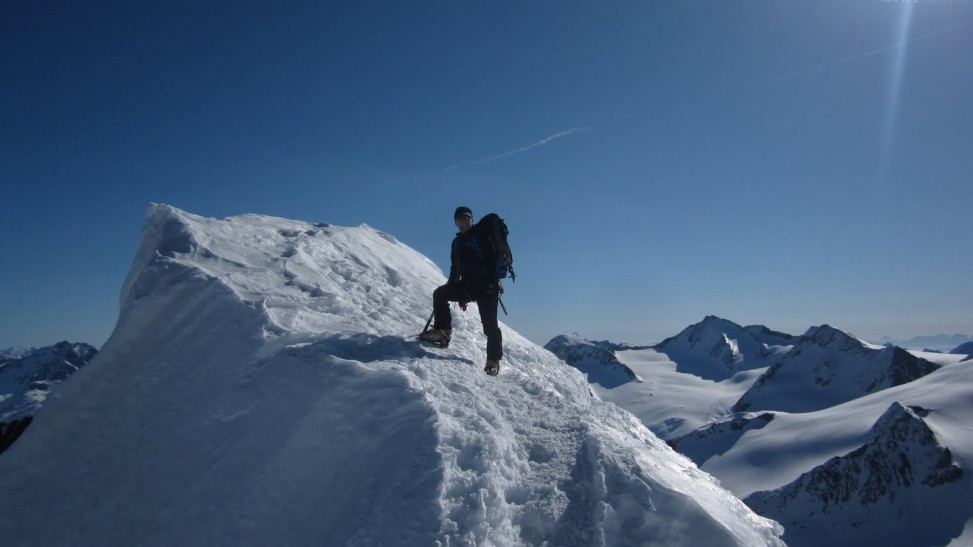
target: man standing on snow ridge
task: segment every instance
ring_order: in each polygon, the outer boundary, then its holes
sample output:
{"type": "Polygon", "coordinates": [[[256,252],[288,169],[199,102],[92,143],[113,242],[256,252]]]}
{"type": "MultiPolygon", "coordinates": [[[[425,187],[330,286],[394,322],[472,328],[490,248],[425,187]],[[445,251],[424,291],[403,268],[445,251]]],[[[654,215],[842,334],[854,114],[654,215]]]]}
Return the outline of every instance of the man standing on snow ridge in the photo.
{"type": "Polygon", "coordinates": [[[502,334],[498,322],[498,305],[500,293],[500,285],[496,273],[494,252],[490,245],[477,245],[477,241],[484,241],[487,237],[475,237],[472,211],[469,207],[461,206],[454,211],[454,222],[459,230],[452,243],[449,282],[433,291],[434,320],[433,328],[420,334],[420,339],[447,348],[451,337],[452,320],[449,303],[457,301],[465,312],[468,302],[476,301],[484,333],[487,338],[487,360],[484,370],[488,375],[495,376],[499,373],[499,362],[502,357],[502,334]]]}

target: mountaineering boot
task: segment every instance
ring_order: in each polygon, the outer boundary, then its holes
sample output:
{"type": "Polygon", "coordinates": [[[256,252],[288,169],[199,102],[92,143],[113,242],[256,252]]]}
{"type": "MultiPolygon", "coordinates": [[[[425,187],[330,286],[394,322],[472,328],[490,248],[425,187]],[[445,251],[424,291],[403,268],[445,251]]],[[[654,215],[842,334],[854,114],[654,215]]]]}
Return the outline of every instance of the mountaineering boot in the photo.
{"type": "Polygon", "coordinates": [[[435,329],[435,328],[423,332],[418,336],[421,340],[440,346],[444,348],[448,347],[451,337],[451,329],[435,329]]]}
{"type": "Polygon", "coordinates": [[[499,360],[487,360],[484,370],[489,376],[494,376],[498,375],[499,369],[499,360]]]}

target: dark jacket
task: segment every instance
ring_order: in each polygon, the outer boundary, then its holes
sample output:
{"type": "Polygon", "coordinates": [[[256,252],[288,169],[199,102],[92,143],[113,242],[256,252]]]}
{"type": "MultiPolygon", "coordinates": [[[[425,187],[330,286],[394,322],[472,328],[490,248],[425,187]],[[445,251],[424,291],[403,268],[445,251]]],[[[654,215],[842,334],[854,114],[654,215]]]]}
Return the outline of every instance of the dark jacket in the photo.
{"type": "Polygon", "coordinates": [[[461,282],[471,290],[479,292],[485,288],[497,285],[498,280],[495,268],[491,266],[497,261],[493,255],[493,248],[488,241],[488,236],[479,226],[474,226],[465,233],[458,233],[452,243],[449,283],[461,282]]]}

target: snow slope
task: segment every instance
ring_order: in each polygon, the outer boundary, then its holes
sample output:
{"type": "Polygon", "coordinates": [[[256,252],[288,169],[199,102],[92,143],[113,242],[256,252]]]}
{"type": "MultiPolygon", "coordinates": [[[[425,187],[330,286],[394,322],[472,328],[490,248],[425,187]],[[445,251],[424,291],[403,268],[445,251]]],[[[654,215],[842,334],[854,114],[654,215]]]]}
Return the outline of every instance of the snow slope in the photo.
{"type": "MultiPolygon", "coordinates": [[[[653,349],[633,349],[614,352],[613,358],[633,373],[639,380],[615,385],[592,382],[591,389],[601,399],[618,405],[633,413],[654,433],[664,439],[674,438],[691,432],[726,415],[734,405],[765,369],[741,371],[722,381],[707,380],[697,375],[680,372],[676,363],[670,360],[668,356],[653,349]]],[[[578,352],[560,351],[565,359],[578,356],[578,352]]],[[[600,378],[604,373],[589,372],[589,378],[600,378]]],[[[590,370],[595,365],[590,360],[585,366],[590,370]]]]}
{"type": "Polygon", "coordinates": [[[474,306],[465,315],[456,309],[453,342],[448,350],[430,350],[413,339],[429,311],[431,290],[445,279],[434,264],[388,235],[365,226],[347,228],[250,215],[214,220],[153,204],[133,266],[123,286],[119,324],[96,358],[52,395],[26,434],[0,458],[0,537],[12,545],[244,546],[249,545],[594,545],[779,545],[780,526],[756,515],[685,457],[674,453],[629,413],[591,397],[583,375],[504,326],[506,355],[498,378],[482,374],[484,344],[474,306]]]}

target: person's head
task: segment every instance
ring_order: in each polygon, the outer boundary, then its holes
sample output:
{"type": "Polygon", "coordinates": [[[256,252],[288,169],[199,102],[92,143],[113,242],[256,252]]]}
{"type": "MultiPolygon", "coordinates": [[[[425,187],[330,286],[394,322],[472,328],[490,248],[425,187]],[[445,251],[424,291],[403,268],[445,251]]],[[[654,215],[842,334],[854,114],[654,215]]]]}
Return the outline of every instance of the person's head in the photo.
{"type": "Polygon", "coordinates": [[[454,222],[461,232],[465,232],[471,228],[473,224],[473,217],[471,209],[465,206],[456,207],[454,214],[454,222]]]}

